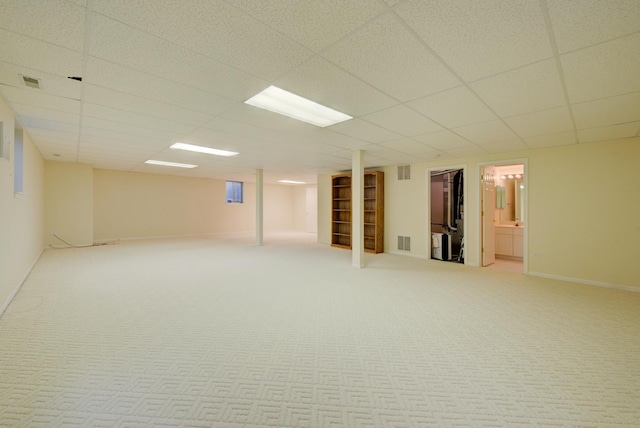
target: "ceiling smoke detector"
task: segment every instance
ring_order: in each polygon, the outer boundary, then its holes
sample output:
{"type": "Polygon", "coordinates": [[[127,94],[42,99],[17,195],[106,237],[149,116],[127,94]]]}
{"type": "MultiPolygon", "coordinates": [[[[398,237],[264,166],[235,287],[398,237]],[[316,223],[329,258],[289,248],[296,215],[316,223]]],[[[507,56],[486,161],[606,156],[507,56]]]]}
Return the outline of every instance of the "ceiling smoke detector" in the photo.
{"type": "Polygon", "coordinates": [[[30,87],[36,89],[40,89],[40,79],[30,77],[22,75],[22,79],[25,86],[30,87]]]}

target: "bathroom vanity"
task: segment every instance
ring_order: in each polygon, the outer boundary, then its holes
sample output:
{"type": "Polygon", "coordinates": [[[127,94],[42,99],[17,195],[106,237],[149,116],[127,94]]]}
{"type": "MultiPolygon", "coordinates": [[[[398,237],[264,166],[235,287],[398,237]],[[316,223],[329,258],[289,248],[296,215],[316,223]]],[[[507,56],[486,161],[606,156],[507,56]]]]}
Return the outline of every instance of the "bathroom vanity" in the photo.
{"type": "Polygon", "coordinates": [[[495,225],[495,255],[507,258],[523,258],[523,248],[524,230],[523,226],[507,225],[495,225]]]}

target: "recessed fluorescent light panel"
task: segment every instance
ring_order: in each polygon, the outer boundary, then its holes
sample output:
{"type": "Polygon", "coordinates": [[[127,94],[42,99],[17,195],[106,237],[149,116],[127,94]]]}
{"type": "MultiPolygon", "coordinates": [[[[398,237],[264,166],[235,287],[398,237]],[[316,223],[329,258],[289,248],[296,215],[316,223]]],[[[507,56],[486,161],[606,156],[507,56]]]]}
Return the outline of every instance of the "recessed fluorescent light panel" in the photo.
{"type": "Polygon", "coordinates": [[[297,181],[287,180],[280,180],[277,182],[281,183],[292,184],[306,184],[306,182],[297,181]]]}
{"type": "Polygon", "coordinates": [[[261,92],[244,102],[245,103],[318,126],[325,127],[351,119],[353,118],[348,115],[332,109],[274,86],[270,86],[261,92]]]}
{"type": "Polygon", "coordinates": [[[148,160],[144,163],[148,164],[173,167],[186,168],[194,168],[198,165],[179,163],[169,162],[154,160],[148,160]]]}
{"type": "Polygon", "coordinates": [[[229,151],[216,149],[208,147],[188,144],[177,142],[170,146],[170,148],[175,149],[190,151],[228,157],[237,155],[240,153],[229,151]]]}

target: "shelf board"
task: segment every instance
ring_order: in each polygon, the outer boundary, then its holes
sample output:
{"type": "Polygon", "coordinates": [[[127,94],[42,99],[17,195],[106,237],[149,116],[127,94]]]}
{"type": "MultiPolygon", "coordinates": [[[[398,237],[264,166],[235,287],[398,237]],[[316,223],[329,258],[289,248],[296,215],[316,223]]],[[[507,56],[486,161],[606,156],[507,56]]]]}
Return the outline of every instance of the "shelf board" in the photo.
{"type": "Polygon", "coordinates": [[[345,224],[349,224],[352,222],[348,221],[339,220],[335,220],[331,222],[336,223],[345,224]]]}
{"type": "Polygon", "coordinates": [[[336,233],[332,233],[333,236],[341,236],[350,237],[351,235],[352,234],[336,233]]]}

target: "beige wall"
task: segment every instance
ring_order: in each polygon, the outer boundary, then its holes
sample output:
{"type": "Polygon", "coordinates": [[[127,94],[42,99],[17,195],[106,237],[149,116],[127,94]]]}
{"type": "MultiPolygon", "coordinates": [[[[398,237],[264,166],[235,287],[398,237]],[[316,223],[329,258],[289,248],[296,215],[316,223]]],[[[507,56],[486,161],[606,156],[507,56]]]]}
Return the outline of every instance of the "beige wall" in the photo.
{"type": "MultiPolygon", "coordinates": [[[[455,160],[451,162],[412,164],[412,179],[408,181],[396,181],[396,166],[384,168],[385,174],[385,251],[395,251],[397,235],[412,236],[412,255],[426,258],[428,253],[426,200],[427,196],[426,169],[442,166],[466,166],[465,185],[465,213],[466,217],[465,250],[467,263],[476,266],[480,265],[479,182],[480,163],[525,159],[528,163],[527,178],[528,184],[527,245],[529,274],[568,279],[597,284],[640,287],[640,264],[637,260],[637,244],[640,240],[640,175],[637,161],[640,157],[640,138],[585,144],[455,160]]],[[[319,206],[319,242],[330,242],[330,176],[318,176],[319,206]]]]}
{"type": "MultiPolygon", "coordinates": [[[[255,201],[255,184],[246,182],[244,188],[244,204],[226,204],[225,181],[208,179],[95,169],[93,178],[94,190],[94,236],[96,240],[166,236],[177,236],[250,231],[255,231],[256,208],[255,201]]],[[[264,184],[264,231],[289,230],[293,229],[293,190],[287,186],[264,184]]]]}
{"type": "Polygon", "coordinates": [[[93,168],[89,165],[72,163],[45,161],[45,244],[55,246],[66,246],[63,242],[53,236],[54,233],[63,240],[73,245],[91,245],[93,241],[93,168]]]}
{"type": "Polygon", "coordinates": [[[2,312],[27,275],[43,249],[43,226],[44,220],[43,211],[43,186],[44,162],[40,154],[33,144],[29,135],[25,132],[23,136],[23,170],[24,186],[22,195],[14,195],[13,189],[14,165],[13,149],[15,116],[1,97],[0,99],[0,119],[4,124],[4,133],[9,142],[10,160],[0,158],[0,314],[2,312]]]}
{"type": "MultiPolygon", "coordinates": [[[[331,179],[331,175],[318,175],[317,180],[318,210],[317,241],[321,243],[330,244],[331,240],[331,212],[332,200],[331,179]]],[[[387,193],[385,193],[385,198],[387,197],[387,193]]]]}

